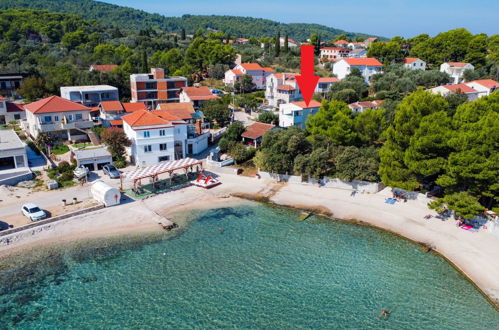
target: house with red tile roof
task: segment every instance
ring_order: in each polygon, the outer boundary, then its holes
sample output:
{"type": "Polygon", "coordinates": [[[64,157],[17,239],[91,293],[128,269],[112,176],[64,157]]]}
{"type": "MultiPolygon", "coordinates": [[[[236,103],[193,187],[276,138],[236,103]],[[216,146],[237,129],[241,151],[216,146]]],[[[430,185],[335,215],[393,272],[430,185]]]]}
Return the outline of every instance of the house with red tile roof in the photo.
{"type": "Polygon", "coordinates": [[[426,62],[418,58],[414,58],[408,57],[406,58],[404,58],[403,63],[405,64],[403,64],[406,69],[413,70],[426,70],[426,62]]]}
{"type": "Polygon", "coordinates": [[[87,140],[88,137],[85,131],[94,126],[90,114],[91,109],[79,103],[73,102],[58,96],[51,96],[44,99],[25,105],[26,114],[27,132],[35,139],[41,132],[45,132],[59,139],[65,140],[76,141],[87,140]]]}
{"type": "Polygon", "coordinates": [[[349,43],[348,41],[341,39],[343,40],[339,40],[335,42],[334,41],[334,46],[337,47],[345,48],[348,47],[349,43]]]}
{"type": "Polygon", "coordinates": [[[430,89],[431,92],[435,94],[439,94],[443,96],[445,96],[451,93],[461,93],[466,94],[467,98],[468,96],[468,101],[473,101],[479,98],[479,91],[463,83],[459,83],[461,84],[446,85],[440,86],[430,89]]]}
{"type": "Polygon", "coordinates": [[[473,65],[469,63],[459,62],[446,62],[440,65],[440,72],[444,72],[448,74],[451,78],[451,84],[458,84],[462,82],[463,81],[463,77],[464,71],[469,70],[474,70],[474,66],[473,65]]]}
{"type": "Polygon", "coordinates": [[[260,145],[262,139],[265,134],[275,128],[275,125],[258,122],[256,122],[251,125],[247,127],[245,131],[241,135],[244,143],[249,144],[256,147],[260,145]]]}
{"type": "Polygon", "coordinates": [[[190,154],[197,154],[203,151],[208,147],[209,133],[202,133],[200,125],[191,125],[187,122],[181,119],[182,115],[178,116],[164,110],[155,110],[151,111],[137,110],[122,117],[123,125],[123,129],[128,138],[133,142],[127,151],[132,162],[139,166],[146,166],[153,165],[161,161],[174,160],[184,158],[190,154]]]}
{"type": "Polygon", "coordinates": [[[102,101],[97,108],[98,108],[98,116],[102,121],[104,126],[116,126],[118,122],[116,121],[120,120],[123,115],[136,111],[141,110],[147,110],[146,106],[143,102],[133,103],[123,103],[119,101],[102,101]]]}
{"type": "Polygon", "coordinates": [[[198,109],[198,108],[202,107],[203,103],[209,100],[217,99],[221,98],[219,96],[212,93],[210,88],[206,86],[195,86],[193,87],[183,87],[179,96],[180,102],[183,103],[188,102],[192,104],[194,108],[198,109]]]}
{"type": "Polygon", "coordinates": [[[309,117],[314,115],[318,112],[321,105],[321,103],[312,99],[308,105],[303,101],[296,101],[286,104],[281,104],[279,107],[279,127],[287,127],[296,126],[300,128],[306,128],[306,123],[309,117]]]}
{"type": "Polygon", "coordinates": [[[89,71],[109,72],[111,72],[115,70],[118,66],[119,65],[114,64],[110,64],[102,65],[94,64],[90,66],[89,71]]]}
{"type": "Polygon", "coordinates": [[[484,79],[480,80],[476,80],[468,82],[464,84],[478,91],[479,92],[478,96],[480,99],[480,97],[489,95],[494,92],[494,91],[499,90],[499,82],[495,81],[492,79],[484,79]]]}
{"type": "Polygon", "coordinates": [[[323,95],[329,92],[329,91],[335,82],[336,83],[340,81],[340,79],[335,77],[320,77],[317,85],[315,91],[316,94],[323,94],[323,95]]]}
{"type": "Polygon", "coordinates": [[[274,73],[269,76],[266,80],[266,85],[265,96],[268,105],[278,109],[280,104],[284,104],[301,99],[302,98],[297,82],[295,78],[298,74],[294,73],[274,73]]]}
{"type": "Polygon", "coordinates": [[[377,110],[379,107],[383,102],[383,100],[376,100],[372,101],[359,101],[348,105],[350,109],[355,112],[360,113],[365,111],[365,110],[371,108],[369,109],[377,110]]]}
{"type": "Polygon", "coordinates": [[[371,38],[367,38],[363,43],[364,47],[367,48],[373,43],[378,41],[378,38],[374,37],[369,37],[371,38]]]}
{"type": "Polygon", "coordinates": [[[12,121],[16,121],[23,120],[26,118],[25,110],[23,105],[18,103],[10,102],[5,98],[0,96],[0,125],[5,125],[12,121]]]}
{"type": "Polygon", "coordinates": [[[237,81],[242,78],[243,75],[249,75],[251,76],[256,89],[264,89],[266,85],[266,78],[271,74],[275,72],[272,68],[264,67],[257,63],[242,63],[237,65],[231,70],[225,71],[224,84],[227,86],[232,86],[232,88],[237,81]]]}
{"type": "Polygon", "coordinates": [[[320,50],[320,59],[332,62],[345,57],[348,57],[350,52],[351,52],[351,49],[346,47],[322,47],[320,50]]]}
{"type": "Polygon", "coordinates": [[[350,74],[353,68],[357,68],[361,73],[361,74],[364,79],[366,84],[369,84],[371,77],[375,74],[382,73],[382,69],[383,65],[375,58],[343,58],[333,64],[333,68],[332,73],[336,75],[339,79],[343,79],[350,74]]]}

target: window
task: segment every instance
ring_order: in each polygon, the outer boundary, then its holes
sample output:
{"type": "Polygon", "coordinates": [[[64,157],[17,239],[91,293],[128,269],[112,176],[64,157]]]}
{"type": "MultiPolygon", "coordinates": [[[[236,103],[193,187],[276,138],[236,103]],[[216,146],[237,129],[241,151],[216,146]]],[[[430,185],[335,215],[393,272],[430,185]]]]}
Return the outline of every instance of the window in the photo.
{"type": "Polygon", "coordinates": [[[21,119],[21,115],[19,114],[14,114],[14,119],[17,120],[21,119]]]}
{"type": "Polygon", "coordinates": [[[160,136],[165,136],[166,135],[166,131],[164,130],[160,130],[159,133],[160,136]]]}
{"type": "Polygon", "coordinates": [[[0,102],[0,108],[4,108],[4,102],[0,102]]]}
{"type": "Polygon", "coordinates": [[[73,121],[73,116],[74,115],[70,114],[68,116],[68,121],[73,121]]]}
{"type": "Polygon", "coordinates": [[[170,159],[170,157],[168,156],[160,156],[162,157],[158,157],[158,162],[165,161],[171,160],[170,159]]]}
{"type": "Polygon", "coordinates": [[[57,122],[59,121],[59,116],[54,116],[54,121],[57,122]]]}
{"type": "Polygon", "coordinates": [[[166,151],[167,149],[167,144],[165,143],[163,143],[159,145],[160,147],[160,151],[166,151]]]}
{"type": "Polygon", "coordinates": [[[44,115],[43,120],[45,123],[50,123],[52,121],[52,117],[50,116],[45,116],[44,115]]]}
{"type": "Polygon", "coordinates": [[[76,114],[75,117],[76,120],[83,120],[83,115],[81,114],[76,114]]]}
{"type": "Polygon", "coordinates": [[[144,131],[143,133],[143,137],[146,138],[150,137],[150,132],[148,131],[144,131]]]}
{"type": "Polygon", "coordinates": [[[145,145],[144,147],[144,151],[145,153],[152,152],[152,146],[150,145],[145,145]]]}
{"type": "Polygon", "coordinates": [[[25,165],[24,161],[24,157],[22,155],[20,156],[15,156],[16,167],[24,167],[25,165]]]}

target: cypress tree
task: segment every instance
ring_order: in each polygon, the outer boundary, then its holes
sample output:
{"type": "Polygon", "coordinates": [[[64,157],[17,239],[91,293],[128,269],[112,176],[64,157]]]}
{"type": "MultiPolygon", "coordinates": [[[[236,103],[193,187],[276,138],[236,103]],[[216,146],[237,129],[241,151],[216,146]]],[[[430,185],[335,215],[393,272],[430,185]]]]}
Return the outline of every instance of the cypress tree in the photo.
{"type": "Polygon", "coordinates": [[[186,32],[184,28],[182,28],[181,31],[181,40],[186,40],[186,32]]]}
{"type": "Polygon", "coordinates": [[[148,68],[147,55],[145,48],[142,52],[142,56],[141,63],[142,69],[143,71],[141,72],[148,72],[148,68]]]}
{"type": "Polygon", "coordinates": [[[284,42],[284,47],[283,51],[286,53],[290,52],[289,51],[288,39],[288,35],[286,32],[284,42]]]}
{"type": "Polygon", "coordinates": [[[275,42],[275,57],[279,57],[280,55],[280,31],[278,31],[277,36],[275,42]]]}

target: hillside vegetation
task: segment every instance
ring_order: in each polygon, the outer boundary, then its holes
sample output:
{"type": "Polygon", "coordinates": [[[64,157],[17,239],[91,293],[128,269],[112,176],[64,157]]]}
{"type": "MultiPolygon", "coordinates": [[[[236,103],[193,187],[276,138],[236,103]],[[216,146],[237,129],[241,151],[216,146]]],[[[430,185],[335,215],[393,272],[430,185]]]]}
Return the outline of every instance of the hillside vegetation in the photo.
{"type": "Polygon", "coordinates": [[[93,19],[104,25],[130,30],[134,30],[150,28],[157,28],[167,31],[177,32],[184,28],[187,33],[193,33],[200,28],[204,30],[208,28],[219,30],[236,37],[274,37],[278,31],[289,34],[289,37],[299,41],[307,39],[313,33],[319,34],[323,40],[331,39],[338,35],[343,34],[351,38],[366,38],[367,34],[349,32],[317,24],[309,24],[299,23],[285,24],[265,19],[246,17],[185,15],[181,17],[166,17],[162,15],[148,13],[144,11],[90,0],[0,0],[0,9],[10,9],[8,8],[46,10],[52,12],[83,15],[87,19],[93,19]]]}

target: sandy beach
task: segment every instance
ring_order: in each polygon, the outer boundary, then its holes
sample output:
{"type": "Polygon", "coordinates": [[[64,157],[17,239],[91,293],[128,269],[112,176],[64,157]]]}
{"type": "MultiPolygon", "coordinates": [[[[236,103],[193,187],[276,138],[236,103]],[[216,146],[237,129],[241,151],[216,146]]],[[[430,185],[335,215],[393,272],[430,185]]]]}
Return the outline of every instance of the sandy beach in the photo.
{"type": "Polygon", "coordinates": [[[429,247],[442,255],[469,278],[491,301],[495,306],[499,308],[499,237],[483,231],[473,233],[462,230],[456,226],[453,220],[441,221],[437,219],[427,220],[423,218],[426,214],[434,214],[423,202],[416,200],[390,205],[384,203],[386,197],[392,197],[389,189],[373,194],[358,194],[352,198],[350,190],[323,188],[307,185],[278,183],[274,181],[238,176],[230,174],[219,174],[223,184],[210,190],[205,190],[194,186],[158,195],[142,200],[104,209],[6,236],[0,239],[0,256],[24,249],[28,249],[41,244],[52,244],[80,239],[158,231],[164,230],[158,223],[176,212],[191,209],[225,207],[235,205],[245,201],[234,196],[245,197],[269,202],[284,206],[313,210],[338,219],[353,220],[387,230],[429,247]]]}

